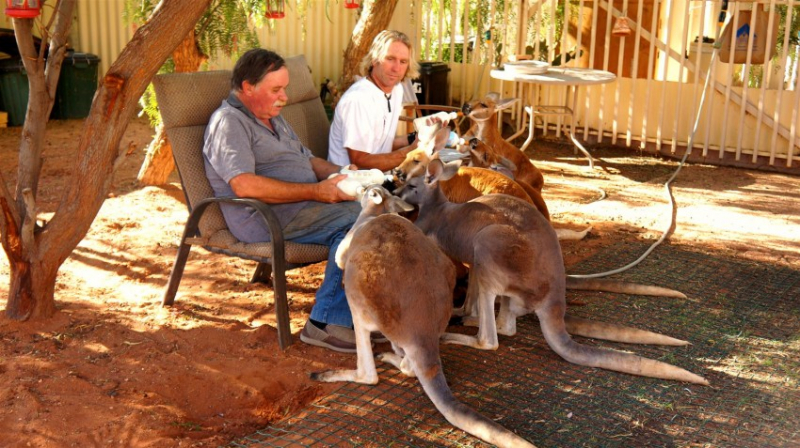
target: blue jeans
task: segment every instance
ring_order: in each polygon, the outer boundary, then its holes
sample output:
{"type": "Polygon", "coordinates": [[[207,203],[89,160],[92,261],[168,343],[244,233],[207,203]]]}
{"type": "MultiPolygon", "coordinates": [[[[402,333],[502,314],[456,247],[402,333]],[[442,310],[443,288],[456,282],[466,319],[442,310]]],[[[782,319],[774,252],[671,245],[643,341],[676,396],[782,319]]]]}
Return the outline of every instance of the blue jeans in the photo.
{"type": "Polygon", "coordinates": [[[329,246],[330,250],[324,277],[322,284],[317,292],[315,303],[311,311],[310,318],[323,323],[343,326],[353,328],[353,322],[351,312],[345,294],[343,283],[343,271],[335,264],[335,255],[340,243],[355,222],[361,210],[360,203],[355,201],[331,204],[312,202],[301,210],[296,216],[284,229],[285,239],[296,243],[319,244],[329,246]]]}

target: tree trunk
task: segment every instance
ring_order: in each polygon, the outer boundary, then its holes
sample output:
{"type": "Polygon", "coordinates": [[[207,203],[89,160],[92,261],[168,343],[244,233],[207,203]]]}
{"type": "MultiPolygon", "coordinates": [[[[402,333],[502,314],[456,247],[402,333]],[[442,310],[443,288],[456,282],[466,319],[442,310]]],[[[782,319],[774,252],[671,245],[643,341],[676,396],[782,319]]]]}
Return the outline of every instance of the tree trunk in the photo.
{"type": "Polygon", "coordinates": [[[164,130],[163,125],[159,124],[156,129],[156,134],[148,146],[146,151],[146,155],[137,177],[138,181],[143,185],[151,185],[155,186],[165,184],[169,176],[175,167],[171,146],[164,130]]]}
{"type": "MultiPolygon", "coordinates": [[[[141,185],[164,185],[175,167],[170,143],[162,126],[157,126],[156,135],[148,147],[145,159],[137,176],[141,185]]],[[[209,58],[202,53],[197,45],[195,32],[193,28],[171,55],[175,64],[175,72],[195,72],[209,58]]]]}
{"type": "Polygon", "coordinates": [[[364,2],[363,10],[353,31],[351,40],[344,53],[342,76],[339,81],[333,101],[334,108],[340,97],[354,82],[355,76],[359,74],[359,67],[363,58],[367,53],[376,35],[388,27],[397,4],[398,0],[373,0],[364,2]]]}
{"type": "Polygon", "coordinates": [[[119,143],[136,108],[136,104],[152,78],[172,51],[193,27],[212,0],[173,0],[161,3],[147,23],[139,28],[104,77],[97,91],[89,114],[84,123],[75,164],[69,171],[72,175],[50,222],[38,227],[36,223],[35,196],[41,162],[41,153],[45,124],[49,115],[63,53],[53,52],[54,47],[68,32],[75,0],[62,0],[57,3],[55,31],[47,34],[52,37],[46,82],[42,81],[44,75],[36,68],[37,60],[31,38],[32,19],[14,19],[15,31],[31,85],[31,94],[22,139],[16,201],[10,200],[6,187],[0,188],[2,244],[10,260],[11,281],[5,315],[16,320],[50,316],[55,312],[54,289],[58,269],[86,234],[108,193],[115,161],[126,153],[119,150],[119,143]],[[40,100],[42,88],[47,88],[49,98],[46,108],[40,100]]]}

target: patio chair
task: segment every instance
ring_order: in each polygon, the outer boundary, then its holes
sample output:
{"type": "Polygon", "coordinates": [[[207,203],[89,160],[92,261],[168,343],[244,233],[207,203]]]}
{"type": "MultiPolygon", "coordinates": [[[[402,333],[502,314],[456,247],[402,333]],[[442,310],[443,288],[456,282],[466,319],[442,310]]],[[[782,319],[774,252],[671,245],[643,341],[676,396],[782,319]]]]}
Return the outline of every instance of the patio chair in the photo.
{"type": "MultiPolygon", "coordinates": [[[[190,250],[193,245],[201,246],[209,251],[258,262],[251,281],[268,283],[271,274],[274,293],[277,328],[280,347],[285,350],[292,342],[290,329],[285,270],[327,260],[329,248],[321,245],[301,244],[285,241],[277,217],[268,204],[253,199],[231,198],[216,198],[205,174],[202,152],[204,132],[211,115],[230,92],[231,71],[180,73],[159,75],[153,81],[165,129],[173,150],[174,157],[190,214],[186,224],[162,304],[168,306],[173,304],[190,250]],[[259,211],[270,228],[271,242],[247,244],[241,242],[229,231],[219,207],[220,202],[248,205],[259,211]]],[[[306,146],[317,156],[327,158],[329,122],[303,55],[285,59],[291,78],[287,91],[289,101],[282,113],[306,146]]]]}

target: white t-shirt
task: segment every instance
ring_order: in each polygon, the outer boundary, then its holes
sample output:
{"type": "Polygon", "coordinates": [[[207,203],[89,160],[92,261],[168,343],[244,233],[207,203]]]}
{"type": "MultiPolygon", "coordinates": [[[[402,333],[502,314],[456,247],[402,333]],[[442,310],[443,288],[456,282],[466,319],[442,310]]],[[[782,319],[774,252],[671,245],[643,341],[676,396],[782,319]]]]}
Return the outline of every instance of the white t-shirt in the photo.
{"type": "Polygon", "coordinates": [[[329,136],[329,151],[328,160],[335,164],[343,166],[351,163],[346,148],[357,150],[373,154],[381,154],[390,153],[397,130],[399,118],[402,107],[403,89],[401,84],[396,85],[393,89],[390,99],[374,84],[366,78],[362,78],[351,86],[342,97],[336,107],[334,117],[329,136]],[[391,104],[390,112],[387,102],[391,104]]]}

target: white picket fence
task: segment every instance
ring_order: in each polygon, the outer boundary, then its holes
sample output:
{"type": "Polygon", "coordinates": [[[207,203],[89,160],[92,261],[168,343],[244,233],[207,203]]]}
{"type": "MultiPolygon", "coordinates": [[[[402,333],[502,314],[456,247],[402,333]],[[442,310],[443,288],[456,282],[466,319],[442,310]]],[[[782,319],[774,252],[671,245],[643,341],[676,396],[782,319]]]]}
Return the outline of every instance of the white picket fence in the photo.
{"type": "MultiPolygon", "coordinates": [[[[724,26],[730,22],[755,29],[757,35],[775,43],[762,48],[766,64],[753,64],[753,50],[745,51],[746,61],[740,64],[721,62],[713,44],[704,42],[703,36],[716,40],[722,27],[718,23],[723,2],[686,0],[641,1],[629,0],[570,1],[564,0],[445,2],[441,0],[419,1],[421,21],[416,25],[425,58],[447,60],[450,65],[450,93],[455,103],[495,90],[507,96],[521,96],[520,86],[490,78],[489,71],[513,55],[529,52],[536,59],[554,63],[567,60],[568,54],[576,55],[564,65],[602,69],[618,74],[616,83],[580,88],[575,114],[582,139],[632,147],[649,148],[668,153],[683,154],[691,140],[692,154],[703,159],[747,166],[798,167],[800,140],[797,135],[799,94],[798,84],[798,26],[800,9],[796,1],[763,0],[727,3],[724,26]],[[623,38],[610,33],[619,17],[626,17],[631,33],[623,38]],[[705,105],[700,109],[701,96],[708,71],[710,80],[705,105]],[[463,36],[467,36],[468,48],[464,56],[463,36]],[[761,10],[758,21],[753,9],[761,10]],[[697,132],[692,133],[698,115],[697,132]],[[472,13],[477,7],[484,13],[472,13]]],[[[563,104],[566,89],[538,86],[533,96],[536,104],[563,104]]],[[[546,117],[536,117],[539,134],[562,133],[565,124],[546,117]]],[[[753,37],[738,37],[733,32],[726,44],[753,48],[753,37]]],[[[517,109],[517,123],[527,118],[517,109]]]]}

